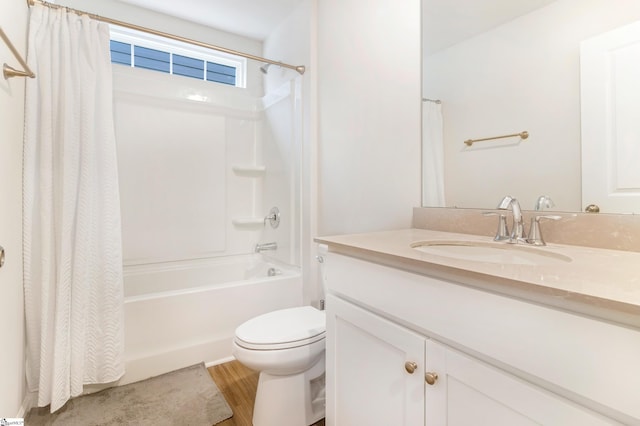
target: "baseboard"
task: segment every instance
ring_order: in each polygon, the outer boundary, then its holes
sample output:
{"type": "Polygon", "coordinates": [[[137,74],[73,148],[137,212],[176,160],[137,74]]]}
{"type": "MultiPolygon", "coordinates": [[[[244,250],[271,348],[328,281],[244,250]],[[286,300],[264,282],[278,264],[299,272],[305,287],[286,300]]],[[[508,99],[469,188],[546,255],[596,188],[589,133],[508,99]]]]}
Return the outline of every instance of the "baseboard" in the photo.
{"type": "Polygon", "coordinates": [[[208,368],[217,365],[222,364],[228,362],[234,361],[236,357],[232,356],[228,356],[230,357],[226,357],[219,359],[213,361],[205,362],[205,367],[208,368]]]}
{"type": "Polygon", "coordinates": [[[216,365],[234,358],[230,356],[232,336],[215,339],[210,341],[191,344],[184,347],[174,348],[166,348],[163,352],[148,353],[126,360],[125,365],[126,373],[117,385],[122,385],[142,380],[192,365],[201,362],[205,362],[205,365],[216,365]]]}
{"type": "Polygon", "coordinates": [[[23,400],[20,408],[16,418],[25,418],[27,413],[34,407],[37,406],[37,392],[27,392],[23,400]]]}

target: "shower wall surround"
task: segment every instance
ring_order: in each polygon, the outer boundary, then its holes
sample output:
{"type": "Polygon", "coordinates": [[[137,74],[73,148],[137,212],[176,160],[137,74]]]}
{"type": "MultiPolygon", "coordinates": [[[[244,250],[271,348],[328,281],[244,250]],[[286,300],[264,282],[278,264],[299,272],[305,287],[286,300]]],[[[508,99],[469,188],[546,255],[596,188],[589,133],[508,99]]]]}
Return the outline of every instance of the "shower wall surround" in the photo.
{"type": "Polygon", "coordinates": [[[278,260],[289,263],[293,260],[290,252],[292,231],[298,228],[292,219],[291,206],[295,204],[291,181],[294,159],[290,147],[295,137],[292,127],[294,109],[290,101],[293,83],[285,84],[272,94],[261,98],[250,95],[243,89],[114,65],[115,115],[122,204],[124,265],[172,262],[241,254],[251,252],[256,243],[268,238],[279,242],[278,260]],[[281,209],[283,220],[276,233],[260,221],[275,204],[281,209]]]}

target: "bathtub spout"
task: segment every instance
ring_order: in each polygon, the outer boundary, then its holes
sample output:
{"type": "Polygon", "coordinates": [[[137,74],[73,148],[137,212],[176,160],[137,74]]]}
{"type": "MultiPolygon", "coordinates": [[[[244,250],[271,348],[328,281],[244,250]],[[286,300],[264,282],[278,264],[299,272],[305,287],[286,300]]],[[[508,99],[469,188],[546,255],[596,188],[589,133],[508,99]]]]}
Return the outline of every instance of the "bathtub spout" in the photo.
{"type": "Polygon", "coordinates": [[[277,243],[275,242],[271,242],[267,243],[261,244],[256,244],[255,248],[255,252],[257,253],[268,250],[277,250],[277,243]]]}

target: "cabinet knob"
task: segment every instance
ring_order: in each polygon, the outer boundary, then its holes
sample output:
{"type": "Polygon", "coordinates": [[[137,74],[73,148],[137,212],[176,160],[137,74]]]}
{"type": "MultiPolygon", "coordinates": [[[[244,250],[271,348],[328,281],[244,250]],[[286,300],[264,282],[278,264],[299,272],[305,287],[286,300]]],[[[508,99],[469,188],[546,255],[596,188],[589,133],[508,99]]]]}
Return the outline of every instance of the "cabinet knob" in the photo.
{"type": "Polygon", "coordinates": [[[425,381],[430,385],[434,385],[438,379],[438,374],[434,372],[429,372],[425,373],[425,381]]]}
{"type": "Polygon", "coordinates": [[[416,363],[411,361],[406,361],[404,367],[405,365],[405,369],[409,374],[413,374],[416,370],[418,367],[416,363]]]}

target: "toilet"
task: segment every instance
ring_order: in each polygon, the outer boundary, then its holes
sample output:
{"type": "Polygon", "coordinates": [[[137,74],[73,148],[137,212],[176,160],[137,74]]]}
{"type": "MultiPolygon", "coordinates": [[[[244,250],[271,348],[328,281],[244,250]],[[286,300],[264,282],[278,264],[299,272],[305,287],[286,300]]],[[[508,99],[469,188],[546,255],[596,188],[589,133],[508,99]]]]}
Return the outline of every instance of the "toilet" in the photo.
{"type": "Polygon", "coordinates": [[[260,372],[253,413],[253,426],[300,426],[311,425],[325,416],[325,333],[326,327],[325,312],[310,306],[304,306],[270,312],[253,318],[240,325],[235,332],[232,351],[235,358],[246,367],[260,372]]]}

